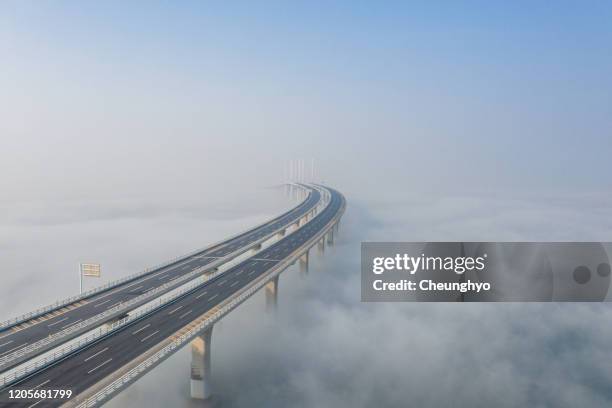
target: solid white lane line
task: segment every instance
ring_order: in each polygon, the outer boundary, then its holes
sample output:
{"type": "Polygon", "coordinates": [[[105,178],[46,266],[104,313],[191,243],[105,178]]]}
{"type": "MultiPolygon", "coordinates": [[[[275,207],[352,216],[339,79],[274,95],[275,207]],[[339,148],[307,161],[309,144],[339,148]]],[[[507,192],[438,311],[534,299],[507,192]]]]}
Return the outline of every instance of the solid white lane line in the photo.
{"type": "Polygon", "coordinates": [[[111,301],[113,299],[109,299],[107,300],[102,302],[95,305],[94,304],[94,308],[98,307],[111,301]]]}
{"type": "Polygon", "coordinates": [[[135,288],[131,289],[132,291],[140,289],[145,285],[140,285],[142,286],[139,286],[135,288]]]}
{"type": "Polygon", "coordinates": [[[65,317],[55,322],[48,325],[48,327],[51,327],[68,319],[70,317],[65,317]]]}
{"type": "Polygon", "coordinates": [[[179,319],[181,319],[186,316],[192,312],[192,310],[190,310],[186,312],[179,316],[179,319]]]}
{"type": "Polygon", "coordinates": [[[111,309],[116,306],[122,303],[122,301],[120,301],[113,304],[114,305],[109,306],[109,309],[111,309]]]}
{"type": "Polygon", "coordinates": [[[164,275],[158,278],[158,280],[161,280],[167,277],[169,274],[165,275],[164,275]]]}
{"type": "Polygon", "coordinates": [[[85,359],[84,362],[86,362],[102,353],[108,350],[108,347],[106,347],[106,348],[100,351],[99,351],[96,353],[85,359]]]}
{"type": "Polygon", "coordinates": [[[105,365],[111,361],[112,361],[112,358],[109,358],[109,359],[99,365],[95,367],[91,370],[86,373],[89,374],[95,371],[101,367],[105,365]]]}
{"type": "Polygon", "coordinates": [[[147,328],[151,325],[149,324],[146,325],[139,329],[133,332],[132,331],[132,335],[134,335],[147,328]]]}
{"type": "Polygon", "coordinates": [[[32,388],[33,389],[37,389],[42,386],[50,382],[50,379],[47,380],[40,384],[32,388]]]}
{"type": "Polygon", "coordinates": [[[5,343],[1,344],[0,343],[0,347],[2,347],[9,344],[13,342],[13,340],[11,340],[5,343]]]}
{"type": "Polygon", "coordinates": [[[13,351],[28,344],[29,343],[25,343],[19,346],[17,346],[11,349],[4,352],[0,353],[0,356],[4,356],[2,355],[8,354],[13,351]]]}
{"type": "Polygon", "coordinates": [[[239,281],[236,281],[229,286],[232,287],[233,287],[239,283],[239,281]]]}
{"type": "Polygon", "coordinates": [[[82,320],[83,319],[79,319],[75,321],[66,325],[61,327],[62,330],[69,327],[74,325],[82,320]]]}
{"type": "Polygon", "coordinates": [[[158,330],[154,332],[142,339],[141,342],[144,342],[145,341],[159,332],[159,330],[158,330]]]}
{"type": "Polygon", "coordinates": [[[168,315],[171,315],[182,308],[184,307],[182,306],[180,306],[176,308],[169,312],[168,315]]]}
{"type": "Polygon", "coordinates": [[[217,297],[219,295],[217,294],[216,294],[210,298],[209,301],[211,301],[217,297]]]}
{"type": "Polygon", "coordinates": [[[198,299],[207,294],[207,291],[204,291],[204,292],[200,294],[197,296],[196,295],[196,299],[198,299]]]}

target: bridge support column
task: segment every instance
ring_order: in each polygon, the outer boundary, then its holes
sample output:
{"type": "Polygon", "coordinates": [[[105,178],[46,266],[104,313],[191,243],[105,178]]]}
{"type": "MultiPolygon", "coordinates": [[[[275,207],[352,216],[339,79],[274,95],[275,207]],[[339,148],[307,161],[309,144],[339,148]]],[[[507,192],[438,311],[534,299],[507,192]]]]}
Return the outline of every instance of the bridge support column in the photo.
{"type": "Polygon", "coordinates": [[[266,308],[268,311],[276,309],[277,305],[278,297],[278,283],[279,277],[277,274],[272,280],[267,283],[265,287],[266,301],[266,308]]]}
{"type": "Polygon", "coordinates": [[[305,275],[308,273],[309,253],[307,250],[303,255],[301,255],[299,259],[300,271],[301,274],[305,275]]]}
{"type": "Polygon", "coordinates": [[[330,246],[333,245],[334,241],[334,237],[333,228],[331,228],[327,233],[327,242],[330,246]]]}
{"type": "Polygon", "coordinates": [[[322,238],[322,239],[318,241],[317,246],[319,253],[322,254],[324,253],[325,245],[325,237],[322,238]]]}
{"type": "Polygon", "coordinates": [[[212,392],[210,380],[211,374],[211,340],[213,327],[211,326],[191,342],[192,355],[191,368],[191,397],[195,399],[206,399],[210,397],[212,392]]]}

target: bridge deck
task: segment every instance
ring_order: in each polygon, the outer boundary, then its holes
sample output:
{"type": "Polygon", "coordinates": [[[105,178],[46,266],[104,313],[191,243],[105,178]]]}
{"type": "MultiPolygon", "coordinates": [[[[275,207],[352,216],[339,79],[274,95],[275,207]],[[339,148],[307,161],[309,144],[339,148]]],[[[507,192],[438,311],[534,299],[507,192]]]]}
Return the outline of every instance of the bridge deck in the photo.
{"type": "MultiPolygon", "coordinates": [[[[41,370],[1,391],[0,396],[0,404],[12,407],[22,406],[26,407],[41,401],[37,400],[8,401],[8,389],[71,389],[74,395],[78,395],[124,367],[152,349],[170,341],[196,320],[239,292],[255,280],[270,271],[280,260],[290,256],[324,228],[337,213],[343,204],[343,197],[338,193],[330,189],[332,193],[329,205],[309,223],[260,252],[255,259],[251,258],[244,261],[172,302],[131,323],[96,342],[85,347],[67,358],[41,370]]],[[[58,406],[66,401],[42,401],[45,406],[58,406]]]]}
{"type": "MultiPolygon", "coordinates": [[[[285,226],[290,225],[310,211],[319,203],[320,193],[314,189],[305,201],[293,209],[269,222],[212,247],[169,265],[153,271],[130,282],[125,283],[107,291],[101,292],[75,303],[50,312],[45,315],[4,330],[0,332],[0,371],[4,371],[22,363],[27,358],[31,358],[57,346],[58,342],[42,345],[30,351],[37,342],[44,342],[51,336],[60,337],[60,342],[67,341],[86,331],[103,324],[104,321],[95,321],[91,325],[85,324],[88,320],[105,313],[106,321],[125,313],[137,306],[121,308],[121,306],[142,295],[166,285],[163,292],[150,293],[151,297],[156,297],[185,283],[181,278],[212,263],[218,259],[248,247],[255,242],[285,226]],[[79,331],[73,330],[75,325],[79,325],[79,331]]],[[[143,300],[139,304],[148,301],[147,296],[142,296],[143,300]]]]}

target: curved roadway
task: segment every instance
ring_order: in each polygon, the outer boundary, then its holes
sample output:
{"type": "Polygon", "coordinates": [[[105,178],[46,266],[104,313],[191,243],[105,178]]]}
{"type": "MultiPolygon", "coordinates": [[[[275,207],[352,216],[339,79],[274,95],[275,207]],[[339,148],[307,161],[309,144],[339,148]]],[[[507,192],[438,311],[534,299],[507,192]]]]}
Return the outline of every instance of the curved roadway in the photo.
{"type": "MultiPolygon", "coordinates": [[[[0,331],[0,369],[7,370],[22,363],[26,357],[31,358],[57,346],[57,343],[37,349],[18,359],[15,353],[19,353],[21,349],[62,331],[144,294],[188,274],[232,253],[249,246],[263,237],[295,222],[319,204],[320,194],[317,190],[311,190],[309,197],[302,203],[293,209],[270,221],[244,233],[166,266],[109,289],[86,298],[71,307],[67,306],[56,312],[0,331]]],[[[105,321],[99,321],[92,325],[62,338],[61,341],[67,341],[85,331],[101,325],[105,321]]],[[[182,279],[174,285],[169,285],[166,292],[185,283],[182,279]]],[[[130,310],[118,310],[117,316],[130,310]]],[[[112,315],[105,320],[112,320],[112,315]]]]}
{"type": "Polygon", "coordinates": [[[333,219],[342,206],[344,198],[337,191],[330,189],[331,197],[329,205],[311,221],[301,228],[261,251],[257,255],[242,262],[170,303],[81,349],[69,356],[7,387],[0,391],[0,404],[7,407],[52,406],[58,406],[67,401],[55,400],[34,400],[8,401],[9,389],[69,389],[73,391],[73,398],[109,375],[127,365],[152,348],[169,339],[177,332],[205,313],[235,294],[254,280],[267,272],[277,263],[291,254],[316,234],[333,219]]]}

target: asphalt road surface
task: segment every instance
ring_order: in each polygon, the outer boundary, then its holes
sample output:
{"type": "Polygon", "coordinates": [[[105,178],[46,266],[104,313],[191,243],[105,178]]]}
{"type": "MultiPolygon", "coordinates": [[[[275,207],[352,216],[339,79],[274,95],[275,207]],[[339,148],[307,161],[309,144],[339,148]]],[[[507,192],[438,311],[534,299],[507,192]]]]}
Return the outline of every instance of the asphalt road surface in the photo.
{"type": "MultiPolygon", "coordinates": [[[[20,360],[5,361],[17,351],[36,342],[115,307],[145,293],[179,278],[216,260],[249,245],[266,235],[271,233],[284,226],[290,225],[317,205],[320,199],[320,193],[314,189],[305,202],[268,223],[262,225],[240,235],[170,265],[156,270],[103,292],[98,293],[73,306],[62,308],[61,313],[48,313],[45,318],[37,319],[0,331],[0,367],[3,371],[20,364],[20,360]]],[[[32,357],[45,351],[50,347],[44,347],[27,356],[32,357]]],[[[168,291],[185,283],[179,280],[175,285],[169,285],[168,291]]],[[[64,341],[74,337],[80,333],[75,333],[71,336],[65,336],[64,341]]],[[[100,321],[93,325],[89,329],[99,326],[104,322],[100,321]]]]}
{"type": "Polygon", "coordinates": [[[65,402],[60,400],[9,400],[9,390],[26,389],[57,389],[72,390],[73,398],[110,374],[124,366],[169,337],[212,308],[218,305],[257,278],[268,271],[284,258],[291,254],[323,228],[336,214],[342,205],[343,197],[334,190],[330,189],[331,195],[330,205],[302,228],[290,234],[254,256],[229,269],[223,273],[168,304],[87,346],[64,359],[35,373],[0,391],[0,403],[3,407],[58,406],[65,402]]]}

